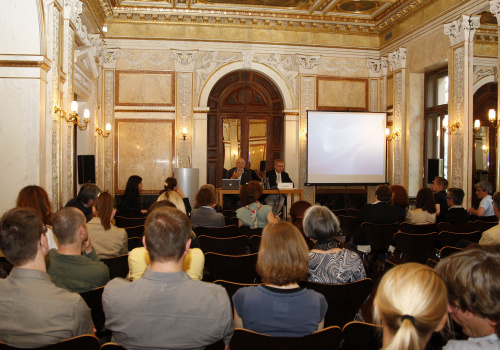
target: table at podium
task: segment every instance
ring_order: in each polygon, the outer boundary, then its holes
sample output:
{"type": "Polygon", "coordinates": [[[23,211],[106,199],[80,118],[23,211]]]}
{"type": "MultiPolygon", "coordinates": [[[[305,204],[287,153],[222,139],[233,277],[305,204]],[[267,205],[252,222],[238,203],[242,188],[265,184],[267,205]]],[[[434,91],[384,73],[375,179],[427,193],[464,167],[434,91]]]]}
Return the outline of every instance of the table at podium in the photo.
{"type": "MultiPolygon", "coordinates": [[[[263,194],[279,194],[288,196],[291,195],[291,204],[289,205],[293,205],[295,201],[295,195],[299,195],[299,200],[303,200],[303,192],[305,192],[301,189],[282,189],[278,190],[272,189],[274,190],[263,190],[263,194]]],[[[223,208],[223,195],[226,194],[234,194],[239,195],[240,191],[238,190],[224,190],[218,187],[217,191],[219,198],[219,206],[220,204],[223,208]]]]}

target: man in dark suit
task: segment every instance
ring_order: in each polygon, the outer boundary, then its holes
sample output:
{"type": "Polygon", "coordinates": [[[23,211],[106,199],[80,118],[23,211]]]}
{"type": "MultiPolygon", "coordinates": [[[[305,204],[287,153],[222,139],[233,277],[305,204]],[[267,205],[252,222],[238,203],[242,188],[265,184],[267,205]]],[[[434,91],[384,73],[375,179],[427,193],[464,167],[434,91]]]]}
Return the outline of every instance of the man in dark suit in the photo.
{"type": "MultiPolygon", "coordinates": [[[[288,174],[289,173],[284,172],[284,161],[280,159],[276,159],[274,163],[274,170],[271,170],[266,173],[266,178],[269,179],[269,184],[271,188],[277,188],[277,183],[293,183],[288,174]]],[[[265,198],[265,203],[273,207],[273,213],[278,216],[281,211],[284,204],[285,198],[283,195],[270,195],[265,198]]]]}
{"type": "Polygon", "coordinates": [[[441,212],[437,219],[438,222],[448,222],[452,224],[464,224],[469,222],[470,216],[466,209],[461,206],[463,201],[464,195],[464,191],[459,188],[449,188],[448,190],[446,199],[447,199],[448,210],[441,212]]]}
{"type": "MultiPolygon", "coordinates": [[[[240,179],[240,187],[244,185],[253,180],[260,181],[259,177],[255,171],[247,168],[245,168],[246,163],[243,158],[239,158],[236,162],[236,166],[228,171],[227,178],[230,179],[240,179]]],[[[224,210],[231,210],[234,203],[238,201],[240,195],[224,195],[223,202],[224,210]]]]}

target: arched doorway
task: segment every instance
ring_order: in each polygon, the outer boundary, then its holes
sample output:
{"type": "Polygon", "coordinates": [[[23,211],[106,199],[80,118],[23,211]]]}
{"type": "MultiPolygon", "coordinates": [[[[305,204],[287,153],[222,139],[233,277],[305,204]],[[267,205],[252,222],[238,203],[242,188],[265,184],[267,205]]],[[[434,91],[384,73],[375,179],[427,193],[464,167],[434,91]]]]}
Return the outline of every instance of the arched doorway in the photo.
{"type": "Polygon", "coordinates": [[[207,117],[207,182],[220,188],[224,170],[233,167],[236,159],[240,156],[247,160],[247,165],[253,169],[260,170],[260,160],[267,160],[266,171],[272,168],[271,161],[283,157],[283,138],[284,133],[283,100],[281,95],[275,84],[262,74],[256,71],[238,70],[225,75],[215,84],[210,93],[208,100],[209,111],[207,117]]]}

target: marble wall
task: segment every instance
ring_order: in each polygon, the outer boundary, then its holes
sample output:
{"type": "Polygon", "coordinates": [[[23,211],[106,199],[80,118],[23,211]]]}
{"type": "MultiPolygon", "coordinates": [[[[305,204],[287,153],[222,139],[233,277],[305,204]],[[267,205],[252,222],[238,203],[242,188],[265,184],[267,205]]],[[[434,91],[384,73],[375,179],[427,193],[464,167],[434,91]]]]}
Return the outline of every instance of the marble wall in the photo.
{"type": "Polygon", "coordinates": [[[172,106],[174,103],[174,93],[175,85],[173,72],[146,72],[124,71],[116,71],[115,106],[172,106]]]}

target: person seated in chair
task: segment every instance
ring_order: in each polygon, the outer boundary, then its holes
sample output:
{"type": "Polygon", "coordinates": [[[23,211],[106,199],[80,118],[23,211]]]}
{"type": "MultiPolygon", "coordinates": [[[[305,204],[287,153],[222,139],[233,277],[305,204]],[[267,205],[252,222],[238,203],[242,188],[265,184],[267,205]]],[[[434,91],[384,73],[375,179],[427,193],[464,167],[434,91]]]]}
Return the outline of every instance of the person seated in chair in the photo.
{"type": "Polygon", "coordinates": [[[475,187],[477,197],[482,200],[481,201],[478,208],[479,209],[469,208],[468,213],[477,217],[487,217],[494,216],[493,203],[491,194],[493,193],[493,188],[491,183],[486,181],[482,181],[474,185],[475,187]]]}
{"type": "Polygon", "coordinates": [[[447,200],[448,210],[442,211],[437,218],[437,222],[447,222],[454,225],[459,224],[464,224],[469,222],[470,216],[466,209],[462,207],[462,204],[464,196],[465,195],[463,190],[459,188],[449,188],[447,192],[447,200]]]}
{"type": "MultiPolygon", "coordinates": [[[[268,171],[266,174],[266,178],[269,179],[269,184],[272,189],[277,188],[277,183],[293,183],[288,174],[284,170],[285,165],[283,160],[277,159],[274,163],[274,170],[268,171]]],[[[278,216],[281,212],[285,201],[285,196],[276,194],[277,195],[271,194],[266,197],[264,201],[268,205],[273,206],[273,213],[278,216]]]]}
{"type": "Polygon", "coordinates": [[[94,184],[86,183],[80,189],[78,195],[70,200],[66,203],[65,207],[74,207],[82,211],[86,218],[86,221],[89,222],[93,217],[93,207],[97,197],[101,192],[100,188],[94,184]]]}
{"type": "MultiPolygon", "coordinates": [[[[238,158],[236,162],[235,167],[230,169],[227,173],[227,179],[238,179],[240,183],[240,187],[244,185],[253,180],[260,181],[260,179],[256,172],[253,170],[244,167],[246,163],[243,158],[238,158]]],[[[223,197],[223,210],[231,210],[233,205],[238,201],[238,195],[225,194],[223,197]]]]}
{"type": "MultiPolygon", "coordinates": [[[[483,245],[490,244],[500,244],[500,222],[499,224],[483,232],[479,244],[483,245]]],[[[493,207],[495,215],[500,219],[500,192],[496,192],[493,196],[493,207]]]]}
{"type": "Polygon", "coordinates": [[[214,208],[217,205],[216,200],[216,196],[214,192],[207,188],[201,188],[196,195],[196,200],[195,209],[192,210],[191,215],[191,220],[193,227],[198,226],[206,227],[211,228],[216,228],[225,226],[225,221],[224,217],[222,213],[217,213],[214,208]]]}
{"type": "Polygon", "coordinates": [[[448,180],[442,177],[435,177],[435,180],[432,182],[431,189],[434,193],[435,200],[436,204],[436,214],[438,217],[440,213],[445,211],[449,208],[446,199],[447,193],[446,195],[446,190],[448,186],[448,180]]]}

